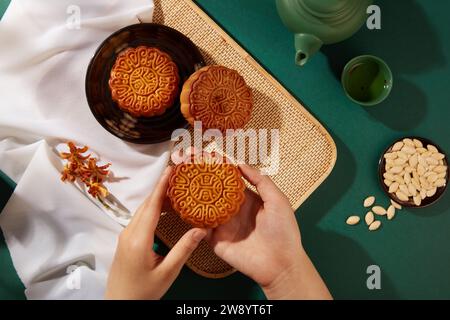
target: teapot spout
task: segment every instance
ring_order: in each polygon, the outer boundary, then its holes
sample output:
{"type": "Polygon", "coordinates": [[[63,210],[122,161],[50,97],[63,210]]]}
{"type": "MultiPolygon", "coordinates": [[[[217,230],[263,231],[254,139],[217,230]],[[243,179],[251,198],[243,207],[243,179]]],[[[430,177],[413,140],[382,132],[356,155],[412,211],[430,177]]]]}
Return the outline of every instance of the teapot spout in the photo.
{"type": "Polygon", "coordinates": [[[313,55],[320,49],[323,44],[322,40],[311,34],[307,34],[301,33],[295,35],[295,41],[296,53],[295,62],[298,66],[302,66],[306,64],[312,55],[313,55]]]}

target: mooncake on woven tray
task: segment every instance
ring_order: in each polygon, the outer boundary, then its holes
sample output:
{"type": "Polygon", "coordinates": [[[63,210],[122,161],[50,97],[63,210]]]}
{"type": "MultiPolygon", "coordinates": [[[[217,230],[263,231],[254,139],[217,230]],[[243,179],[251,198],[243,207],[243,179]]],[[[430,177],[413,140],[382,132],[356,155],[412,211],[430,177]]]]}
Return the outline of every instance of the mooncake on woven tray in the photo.
{"type": "Polygon", "coordinates": [[[227,129],[237,129],[242,128],[250,121],[253,105],[253,97],[251,88],[247,86],[244,79],[237,71],[221,66],[207,66],[195,72],[184,84],[181,95],[181,111],[189,123],[193,125],[195,121],[202,121],[202,125],[204,129],[218,129],[225,133],[227,129]]]}
{"type": "Polygon", "coordinates": [[[203,161],[193,161],[177,165],[174,169],[169,180],[168,196],[171,202],[173,208],[185,222],[189,223],[195,227],[208,228],[215,228],[220,225],[227,223],[231,218],[239,212],[241,206],[245,199],[245,185],[242,179],[242,175],[237,167],[228,163],[219,163],[216,161],[203,161]]]}
{"type": "Polygon", "coordinates": [[[123,111],[127,112],[136,117],[150,117],[163,114],[167,109],[173,105],[178,93],[178,89],[180,80],[179,75],[178,68],[169,55],[156,48],[142,46],[135,48],[129,48],[119,54],[111,71],[109,83],[111,91],[112,98],[123,111]]]}

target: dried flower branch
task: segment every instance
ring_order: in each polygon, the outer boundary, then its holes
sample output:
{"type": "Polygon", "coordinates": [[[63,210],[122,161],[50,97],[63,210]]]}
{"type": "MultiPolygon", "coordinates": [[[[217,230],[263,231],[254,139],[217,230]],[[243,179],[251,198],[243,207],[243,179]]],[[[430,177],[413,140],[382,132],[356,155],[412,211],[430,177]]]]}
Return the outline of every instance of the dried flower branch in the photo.
{"type": "Polygon", "coordinates": [[[61,180],[64,181],[75,182],[78,178],[85,184],[88,189],[88,193],[97,198],[102,197],[106,197],[110,194],[107,189],[103,184],[109,173],[108,169],[112,164],[108,164],[101,166],[98,165],[98,159],[91,157],[91,154],[87,155],[83,155],[90,149],[86,146],[82,148],[77,148],[73,142],[68,142],[67,144],[69,148],[69,153],[64,152],[60,153],[60,157],[68,162],[61,173],[61,180]]]}

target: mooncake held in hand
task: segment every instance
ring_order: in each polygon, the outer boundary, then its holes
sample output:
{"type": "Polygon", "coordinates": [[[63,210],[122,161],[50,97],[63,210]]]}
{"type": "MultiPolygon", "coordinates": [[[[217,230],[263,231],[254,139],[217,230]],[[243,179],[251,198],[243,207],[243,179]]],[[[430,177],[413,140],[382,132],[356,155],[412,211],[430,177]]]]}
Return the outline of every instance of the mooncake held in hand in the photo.
{"type": "Polygon", "coordinates": [[[185,222],[189,223],[195,227],[208,228],[215,228],[220,225],[227,223],[232,217],[238,213],[245,198],[245,186],[240,172],[238,168],[232,164],[207,161],[203,161],[199,163],[197,162],[179,164],[174,169],[169,180],[168,196],[171,201],[173,207],[180,215],[185,222]]]}
{"type": "Polygon", "coordinates": [[[136,117],[150,117],[163,114],[167,109],[173,105],[177,97],[180,79],[177,65],[172,60],[170,56],[158,49],[144,46],[140,46],[136,48],[129,48],[119,54],[112,69],[109,82],[112,98],[123,111],[127,112],[136,117]]]}
{"type": "Polygon", "coordinates": [[[221,66],[207,66],[195,72],[184,84],[181,95],[181,111],[189,123],[193,125],[195,121],[201,121],[204,129],[218,129],[225,133],[227,129],[237,129],[242,128],[250,121],[253,105],[253,98],[251,88],[248,87],[244,79],[237,71],[221,66]]]}

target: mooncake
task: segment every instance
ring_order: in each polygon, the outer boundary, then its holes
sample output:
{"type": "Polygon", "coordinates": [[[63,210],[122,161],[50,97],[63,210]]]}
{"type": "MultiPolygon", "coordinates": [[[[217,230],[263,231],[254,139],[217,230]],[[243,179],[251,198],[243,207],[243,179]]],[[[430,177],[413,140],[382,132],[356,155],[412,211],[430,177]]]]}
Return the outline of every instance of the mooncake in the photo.
{"type": "Polygon", "coordinates": [[[183,86],[180,99],[181,101],[181,112],[189,123],[193,125],[195,121],[201,121],[204,129],[218,129],[225,133],[227,129],[237,129],[242,128],[250,121],[253,105],[253,97],[251,89],[247,85],[244,79],[237,71],[221,66],[207,66],[197,71],[189,77],[183,86]]]}
{"type": "Polygon", "coordinates": [[[180,79],[177,65],[173,61],[169,55],[156,48],[142,46],[135,48],[129,48],[119,54],[111,71],[109,82],[112,98],[122,110],[136,117],[150,117],[163,114],[168,108],[172,106],[177,98],[180,79]]]}
{"type": "Polygon", "coordinates": [[[245,185],[242,179],[242,175],[237,167],[231,164],[206,161],[196,162],[178,164],[173,170],[169,180],[169,185],[167,193],[173,207],[184,221],[196,227],[207,228],[215,228],[228,222],[232,217],[238,213],[245,198],[245,185]]]}

